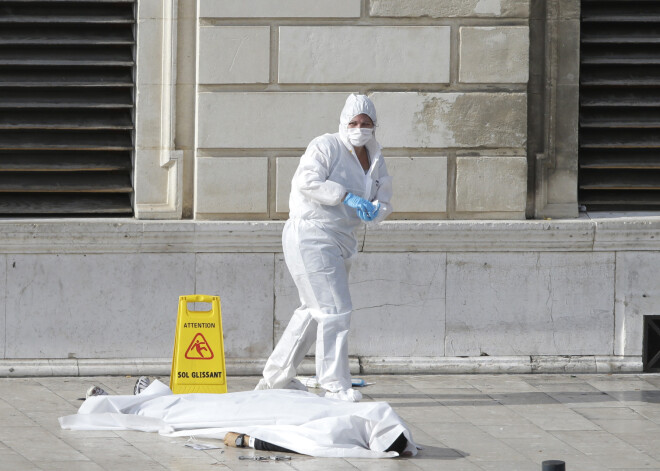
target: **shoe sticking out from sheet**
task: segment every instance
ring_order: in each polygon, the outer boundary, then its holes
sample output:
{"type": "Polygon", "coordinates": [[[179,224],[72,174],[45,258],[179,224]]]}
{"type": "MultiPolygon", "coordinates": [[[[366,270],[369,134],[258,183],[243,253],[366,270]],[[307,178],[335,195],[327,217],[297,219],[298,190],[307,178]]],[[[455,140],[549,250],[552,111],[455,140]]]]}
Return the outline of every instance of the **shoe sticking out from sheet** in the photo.
{"type": "Polygon", "coordinates": [[[86,394],[86,398],[92,397],[93,396],[97,396],[108,395],[108,394],[105,390],[98,386],[94,385],[87,390],[86,394]]]}
{"type": "MultiPolygon", "coordinates": [[[[140,394],[143,391],[151,384],[150,378],[146,376],[140,376],[136,382],[134,386],[133,394],[136,395],[140,394]]],[[[104,389],[96,385],[92,385],[86,392],[85,399],[95,396],[104,396],[109,394],[104,389]]]]}
{"type": "Polygon", "coordinates": [[[145,376],[140,376],[136,382],[134,386],[134,395],[138,395],[139,394],[147,388],[151,383],[151,381],[149,377],[145,376]]]}

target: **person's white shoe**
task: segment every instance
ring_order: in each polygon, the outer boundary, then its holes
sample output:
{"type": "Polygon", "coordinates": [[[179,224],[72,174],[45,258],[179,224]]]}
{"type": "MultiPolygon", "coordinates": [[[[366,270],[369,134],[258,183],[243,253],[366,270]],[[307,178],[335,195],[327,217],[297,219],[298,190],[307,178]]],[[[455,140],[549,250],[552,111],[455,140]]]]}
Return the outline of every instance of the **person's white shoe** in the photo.
{"type": "Polygon", "coordinates": [[[337,399],[349,402],[359,402],[362,398],[362,393],[352,388],[351,389],[334,392],[327,391],[324,397],[328,398],[337,399]]]}
{"type": "MultiPolygon", "coordinates": [[[[307,387],[300,381],[294,377],[283,389],[289,389],[307,391],[307,387]]],[[[268,384],[264,378],[261,378],[254,390],[260,390],[273,389],[268,384]]]]}

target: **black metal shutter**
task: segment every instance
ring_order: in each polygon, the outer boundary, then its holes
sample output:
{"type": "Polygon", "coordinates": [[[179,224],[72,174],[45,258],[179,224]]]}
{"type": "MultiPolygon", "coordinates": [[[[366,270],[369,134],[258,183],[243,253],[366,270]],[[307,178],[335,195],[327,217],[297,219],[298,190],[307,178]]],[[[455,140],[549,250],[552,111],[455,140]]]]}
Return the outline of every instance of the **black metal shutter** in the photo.
{"type": "Polygon", "coordinates": [[[135,17],[133,0],[88,0],[12,1],[0,0],[0,215],[131,215],[134,89],[134,39],[135,17]]]}
{"type": "Polygon", "coordinates": [[[581,26],[580,124],[579,137],[579,202],[589,210],[623,210],[660,209],[660,1],[635,1],[583,0],[581,26]]]}

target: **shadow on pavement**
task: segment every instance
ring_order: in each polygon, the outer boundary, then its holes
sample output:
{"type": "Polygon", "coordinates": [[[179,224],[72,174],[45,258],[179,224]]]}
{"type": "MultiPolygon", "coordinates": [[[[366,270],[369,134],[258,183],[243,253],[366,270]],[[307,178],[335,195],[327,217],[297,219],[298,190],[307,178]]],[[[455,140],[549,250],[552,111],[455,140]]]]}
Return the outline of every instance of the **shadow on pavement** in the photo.
{"type": "Polygon", "coordinates": [[[422,448],[418,453],[416,457],[411,458],[417,460],[421,459],[448,460],[455,460],[464,458],[469,455],[469,454],[460,450],[450,448],[446,448],[420,444],[422,448]]]}

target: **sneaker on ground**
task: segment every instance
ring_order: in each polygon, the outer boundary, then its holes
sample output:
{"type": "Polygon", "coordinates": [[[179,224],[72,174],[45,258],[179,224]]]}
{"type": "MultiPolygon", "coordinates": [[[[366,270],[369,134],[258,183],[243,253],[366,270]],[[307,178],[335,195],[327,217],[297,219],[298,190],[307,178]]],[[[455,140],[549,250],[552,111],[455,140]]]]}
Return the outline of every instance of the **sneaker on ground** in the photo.
{"type": "Polygon", "coordinates": [[[138,395],[139,394],[143,391],[150,385],[151,381],[149,377],[145,376],[140,376],[136,382],[134,388],[134,395],[138,395]]]}
{"type": "Polygon", "coordinates": [[[324,397],[328,398],[337,399],[349,402],[359,402],[362,398],[361,392],[351,388],[351,389],[334,392],[327,391],[324,397]]]}
{"type": "Polygon", "coordinates": [[[88,398],[94,396],[108,395],[108,393],[100,387],[98,386],[92,386],[87,390],[86,394],[86,398],[88,398]]]}

